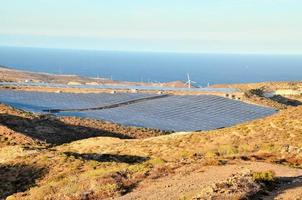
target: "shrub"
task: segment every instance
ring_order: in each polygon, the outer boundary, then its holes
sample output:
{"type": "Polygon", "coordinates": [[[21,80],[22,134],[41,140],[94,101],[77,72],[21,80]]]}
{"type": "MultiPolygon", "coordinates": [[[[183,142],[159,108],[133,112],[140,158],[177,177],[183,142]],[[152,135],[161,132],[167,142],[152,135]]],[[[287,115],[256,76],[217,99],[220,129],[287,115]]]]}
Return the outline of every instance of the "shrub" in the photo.
{"type": "Polygon", "coordinates": [[[271,171],[258,172],[254,172],[253,175],[253,180],[258,183],[266,183],[264,184],[270,183],[275,181],[275,174],[274,172],[270,170],[271,171]]]}
{"type": "Polygon", "coordinates": [[[254,95],[262,97],[264,96],[264,88],[259,88],[255,89],[252,89],[248,91],[248,94],[254,95]]]}

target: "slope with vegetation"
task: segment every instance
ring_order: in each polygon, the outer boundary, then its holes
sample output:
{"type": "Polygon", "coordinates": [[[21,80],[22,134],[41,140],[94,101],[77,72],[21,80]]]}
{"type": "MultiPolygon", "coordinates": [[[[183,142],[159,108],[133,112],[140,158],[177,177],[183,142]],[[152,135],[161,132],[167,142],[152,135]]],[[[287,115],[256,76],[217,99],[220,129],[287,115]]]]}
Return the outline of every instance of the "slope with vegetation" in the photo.
{"type": "Polygon", "coordinates": [[[302,90],[302,81],[292,81],[290,82],[263,82],[255,83],[233,84],[220,84],[210,86],[216,88],[222,88],[220,87],[229,88],[235,88],[239,90],[244,93],[242,100],[251,103],[259,104],[270,107],[273,107],[281,110],[286,108],[291,107],[302,105],[302,95],[298,95],[302,90]],[[266,94],[270,94],[280,90],[283,91],[293,91],[293,95],[271,95],[267,96],[266,94]]]}

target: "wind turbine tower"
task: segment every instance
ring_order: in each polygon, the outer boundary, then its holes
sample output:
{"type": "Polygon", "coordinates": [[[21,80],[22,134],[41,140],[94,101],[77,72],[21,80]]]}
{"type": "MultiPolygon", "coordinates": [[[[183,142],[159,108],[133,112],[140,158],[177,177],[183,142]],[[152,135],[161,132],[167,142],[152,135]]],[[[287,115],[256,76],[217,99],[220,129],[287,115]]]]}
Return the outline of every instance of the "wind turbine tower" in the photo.
{"type": "Polygon", "coordinates": [[[187,74],[187,82],[184,84],[188,85],[188,88],[191,88],[192,84],[193,82],[193,84],[197,82],[195,82],[190,79],[190,76],[188,72],[187,74]]]}

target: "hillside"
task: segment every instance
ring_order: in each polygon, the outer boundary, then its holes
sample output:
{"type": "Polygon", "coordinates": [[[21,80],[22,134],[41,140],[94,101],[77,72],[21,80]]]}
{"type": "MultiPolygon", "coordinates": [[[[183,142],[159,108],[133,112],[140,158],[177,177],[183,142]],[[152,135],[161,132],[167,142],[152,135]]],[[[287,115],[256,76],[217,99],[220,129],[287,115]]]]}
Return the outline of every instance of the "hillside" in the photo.
{"type": "Polygon", "coordinates": [[[18,70],[12,68],[6,67],[0,65],[0,82],[25,82],[27,81],[39,83],[42,82],[46,83],[63,84],[72,84],[79,85],[77,84],[98,85],[106,84],[111,85],[127,85],[132,86],[130,85],[153,86],[172,87],[181,88],[188,86],[182,81],[177,81],[162,83],[153,83],[137,82],[121,81],[113,80],[106,78],[97,78],[87,77],[75,75],[57,74],[43,73],[26,71],[18,70]]]}
{"type": "Polygon", "coordinates": [[[288,82],[290,81],[285,82],[267,82],[251,83],[233,84],[219,84],[213,85],[210,87],[217,88],[222,88],[220,87],[229,88],[236,88],[244,91],[254,89],[260,88],[264,88],[269,91],[275,90],[278,89],[298,89],[302,88],[302,81],[294,81],[288,82]]]}
{"type": "Polygon", "coordinates": [[[277,180],[271,192],[266,191],[267,194],[277,196],[278,191],[284,190],[283,195],[302,195],[301,187],[297,187],[297,182],[302,174],[301,168],[302,134],[302,107],[289,108],[269,117],[229,128],[205,132],[189,133],[182,133],[153,137],[162,133],[152,130],[133,128],[108,126],[107,122],[91,121],[82,121],[76,118],[59,118],[33,115],[1,104],[0,115],[0,139],[1,143],[0,158],[0,198],[19,199],[95,199],[117,197],[124,199],[157,199],[163,196],[167,199],[206,199],[210,196],[220,199],[226,194],[234,199],[254,195],[263,195],[263,189],[257,184],[254,171],[261,171],[274,170],[273,174],[267,172],[264,177],[270,180],[277,180]],[[232,181],[231,187],[222,186],[225,181],[232,181]],[[243,185],[237,182],[244,178],[249,185],[243,185]],[[143,139],[130,139],[142,137],[150,137],[143,139]],[[277,179],[270,178],[275,173],[277,179]],[[253,171],[246,173],[247,168],[253,171]],[[212,183],[216,183],[214,191],[212,183]],[[205,193],[204,188],[209,188],[205,193]],[[289,177],[287,179],[277,177],[289,177]]]}
{"type": "Polygon", "coordinates": [[[251,103],[259,104],[270,107],[273,107],[279,110],[285,109],[289,107],[293,107],[297,106],[302,105],[302,81],[292,81],[290,82],[265,82],[253,83],[231,84],[219,84],[210,86],[213,88],[234,88],[239,90],[244,93],[242,100],[251,103]],[[278,94],[278,92],[281,93],[282,94],[278,94]],[[288,94],[285,93],[290,93],[288,94]]]}

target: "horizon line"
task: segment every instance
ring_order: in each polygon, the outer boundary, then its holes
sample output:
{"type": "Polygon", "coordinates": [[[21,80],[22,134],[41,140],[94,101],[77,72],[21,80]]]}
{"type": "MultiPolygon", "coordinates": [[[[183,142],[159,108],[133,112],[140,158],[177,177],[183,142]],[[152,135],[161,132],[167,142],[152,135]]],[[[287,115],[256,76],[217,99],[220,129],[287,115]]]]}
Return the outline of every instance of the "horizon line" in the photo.
{"type": "Polygon", "coordinates": [[[31,46],[13,45],[1,45],[0,43],[0,47],[9,48],[25,48],[42,49],[61,50],[65,50],[86,51],[93,51],[110,52],[114,52],[135,53],[165,53],[170,54],[168,53],[177,54],[207,54],[228,55],[291,55],[302,56],[302,52],[300,53],[294,52],[296,53],[284,52],[235,52],[237,51],[229,52],[222,52],[212,51],[214,52],[206,51],[182,51],[162,50],[163,51],[157,50],[145,50],[115,49],[108,49],[88,48],[80,48],[50,47],[31,46]]]}

